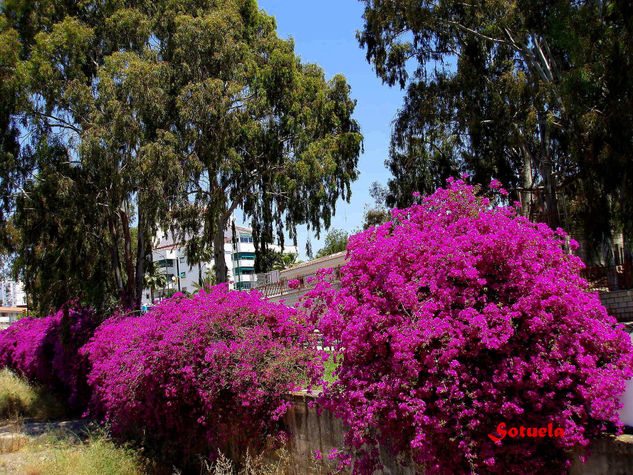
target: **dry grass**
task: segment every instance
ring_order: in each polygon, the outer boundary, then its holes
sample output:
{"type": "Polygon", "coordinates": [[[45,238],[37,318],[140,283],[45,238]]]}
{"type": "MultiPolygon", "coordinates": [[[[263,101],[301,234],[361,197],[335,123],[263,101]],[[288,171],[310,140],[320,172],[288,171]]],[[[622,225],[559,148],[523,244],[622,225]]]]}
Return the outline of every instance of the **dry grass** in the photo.
{"type": "Polygon", "coordinates": [[[45,460],[40,460],[26,465],[25,472],[29,475],[46,475],[50,474],[69,475],[92,475],[96,474],[111,475],[141,475],[155,472],[155,467],[137,451],[129,447],[116,445],[103,434],[91,435],[84,443],[77,443],[73,441],[57,441],[48,453],[45,460]]]}
{"type": "MultiPolygon", "coordinates": [[[[231,460],[226,457],[221,453],[214,463],[206,463],[202,472],[206,475],[285,475],[289,473],[294,473],[291,456],[287,449],[282,448],[264,456],[263,453],[253,458],[247,450],[247,452],[241,469],[237,469],[231,460]]],[[[317,459],[313,456],[310,461],[309,468],[304,466],[311,475],[338,474],[342,473],[336,467],[334,463],[321,459],[317,459]]]]}
{"type": "Polygon", "coordinates": [[[137,451],[127,446],[118,446],[104,432],[95,432],[81,436],[67,429],[46,429],[44,433],[35,436],[29,429],[34,425],[43,424],[25,420],[30,419],[42,421],[63,419],[67,414],[61,401],[47,390],[24,380],[5,368],[0,373],[0,418],[5,420],[4,431],[0,436],[0,472],[4,468],[10,473],[23,473],[29,475],[92,475],[96,474],[111,475],[141,475],[158,472],[152,464],[137,451]]]}
{"type": "Polygon", "coordinates": [[[63,428],[52,429],[38,436],[25,436],[25,432],[20,431],[20,424],[14,424],[11,436],[15,435],[21,444],[4,454],[0,453],[0,473],[17,473],[29,475],[94,475],[143,475],[148,474],[157,475],[173,473],[160,467],[142,455],[140,451],[129,446],[116,444],[103,429],[77,433],[63,428]]]}
{"type": "Polygon", "coordinates": [[[38,420],[51,420],[63,418],[66,414],[65,407],[50,391],[25,381],[7,369],[2,369],[0,372],[0,419],[4,419],[15,420],[19,418],[30,418],[38,420]]]}
{"type": "MultiPolygon", "coordinates": [[[[0,434],[0,472],[21,473],[28,475],[88,475],[99,474],[108,475],[179,474],[178,469],[161,466],[142,455],[140,451],[129,446],[114,443],[104,431],[98,431],[80,436],[67,429],[48,429],[49,425],[57,427],[59,423],[36,423],[23,420],[28,418],[43,421],[62,419],[67,415],[61,402],[47,390],[25,381],[6,369],[1,369],[0,374],[0,420],[5,419],[5,431],[8,427],[11,433],[0,434]],[[43,434],[32,436],[27,427],[36,424],[47,427],[43,434]]],[[[199,473],[203,475],[284,475],[291,472],[294,464],[287,449],[283,448],[269,451],[254,457],[247,452],[239,467],[222,455],[213,463],[201,460],[199,473]]],[[[309,463],[309,473],[314,474],[338,473],[328,461],[312,459],[309,463]]],[[[326,372],[331,375],[337,364],[328,361],[326,372]]]]}

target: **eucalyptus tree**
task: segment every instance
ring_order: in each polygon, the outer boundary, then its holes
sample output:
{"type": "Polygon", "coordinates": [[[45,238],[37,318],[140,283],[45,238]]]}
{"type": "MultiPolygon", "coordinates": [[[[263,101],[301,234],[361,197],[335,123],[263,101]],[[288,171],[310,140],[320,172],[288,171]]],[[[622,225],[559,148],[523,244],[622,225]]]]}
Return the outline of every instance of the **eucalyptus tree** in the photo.
{"type": "Polygon", "coordinates": [[[277,236],[282,245],[285,229],[296,239],[296,224],[306,223],[318,232],[324,224],[327,228],[339,197],[350,199],[350,182],[358,176],[356,167],[361,146],[360,126],[351,118],[356,103],[349,97],[350,88],[340,74],[326,82],[322,69],[312,64],[304,64],[295,56],[293,41],[277,38],[274,19],[258,9],[255,1],[220,1],[214,9],[191,9],[191,1],[178,10],[172,1],[169,9],[162,12],[163,23],[170,34],[164,36],[163,57],[173,69],[174,87],[178,92],[177,105],[178,129],[192,171],[188,183],[194,200],[175,212],[178,217],[176,224],[183,235],[187,232],[202,236],[194,245],[213,248],[217,282],[227,282],[227,272],[224,255],[225,232],[232,214],[240,209],[251,222],[257,251],[261,252],[277,236]],[[203,220],[199,219],[199,209],[204,209],[203,220]]]}
{"type": "Polygon", "coordinates": [[[364,231],[372,227],[378,226],[390,220],[391,216],[389,209],[387,207],[387,200],[388,192],[387,188],[381,185],[377,182],[373,182],[369,189],[369,194],[374,200],[374,206],[366,205],[362,227],[364,231]]]}
{"type": "MultiPolygon", "coordinates": [[[[12,118],[18,108],[19,97],[21,88],[17,68],[20,56],[20,44],[18,35],[16,31],[7,29],[6,25],[7,19],[0,15],[0,223],[6,224],[6,215],[11,206],[11,184],[13,180],[10,175],[15,175],[18,171],[16,165],[19,158],[19,133],[18,126],[12,118]]],[[[2,232],[0,247],[6,247],[6,235],[2,232]]]]}
{"type": "MultiPolygon", "coordinates": [[[[115,2],[47,2],[43,5],[17,1],[3,3],[0,12],[2,34],[19,40],[12,45],[18,52],[17,69],[24,90],[16,96],[23,102],[12,112],[12,123],[20,120],[26,136],[33,139],[7,166],[14,175],[6,182],[14,193],[21,182],[27,185],[19,191],[21,207],[16,210],[22,229],[17,262],[29,292],[54,307],[68,292],[53,294],[49,301],[45,289],[58,281],[42,280],[45,275],[65,275],[91,282],[98,278],[127,306],[140,306],[145,260],[150,250],[150,240],[177,195],[182,167],[170,144],[173,139],[167,117],[169,110],[169,78],[166,66],[151,43],[151,27],[157,20],[152,2],[132,2],[126,5],[115,2]],[[67,233],[90,220],[95,227],[80,234],[83,251],[74,253],[74,257],[93,255],[106,259],[109,264],[90,275],[86,275],[92,266],[68,266],[68,260],[42,260],[34,250],[45,241],[48,254],[65,254],[77,243],[68,241],[67,233]],[[66,183],[65,189],[83,193],[65,202],[67,217],[58,234],[44,235],[37,223],[47,221],[49,209],[35,204],[52,200],[44,194],[57,192],[43,181],[66,183]],[[65,149],[65,160],[53,160],[47,154],[53,146],[65,149]],[[138,238],[132,243],[132,221],[138,221],[138,238]]],[[[79,288],[69,288],[69,292],[81,293],[79,288]]]]}
{"type": "Polygon", "coordinates": [[[389,204],[409,205],[412,191],[430,192],[448,176],[468,171],[479,184],[498,177],[512,192],[512,198],[518,199],[523,189],[524,214],[535,213],[525,205],[538,188],[542,193],[536,214],[554,226],[566,212],[572,213],[573,225],[598,242],[620,227],[631,230],[630,210],[633,203],[633,121],[632,12],[630,3],[617,1],[539,2],[383,1],[363,0],[365,25],[358,37],[379,77],[388,84],[407,88],[404,104],[396,119],[388,164],[395,178],[389,182],[389,204]]]}
{"type": "Polygon", "coordinates": [[[16,0],[0,4],[0,43],[8,49],[0,53],[1,101],[0,123],[8,125],[0,139],[3,221],[13,215],[18,226],[17,267],[28,288],[42,307],[60,305],[59,300],[81,295],[94,302],[81,288],[86,286],[119,299],[127,306],[140,306],[145,268],[157,228],[170,228],[183,234],[193,231],[197,237],[189,242],[189,258],[199,260],[213,249],[219,283],[225,281],[224,230],[231,214],[240,207],[253,221],[257,248],[265,248],[277,229],[278,235],[302,222],[318,229],[328,225],[338,197],[350,198],[349,182],[355,178],[361,139],[357,124],[351,117],[354,107],[346,82],[340,75],[327,82],[319,66],[302,64],[294,53],[292,41],[277,38],[274,20],[249,0],[205,0],[30,2],[16,0]],[[66,292],[47,292],[63,283],[66,292]],[[64,204],[64,212],[53,209],[64,204]]]}

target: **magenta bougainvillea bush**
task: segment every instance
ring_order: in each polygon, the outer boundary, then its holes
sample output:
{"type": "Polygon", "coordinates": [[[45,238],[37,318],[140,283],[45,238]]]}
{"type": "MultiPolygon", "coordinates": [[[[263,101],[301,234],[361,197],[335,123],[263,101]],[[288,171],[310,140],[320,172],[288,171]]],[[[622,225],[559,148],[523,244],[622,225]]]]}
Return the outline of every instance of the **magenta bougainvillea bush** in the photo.
{"type": "Polygon", "coordinates": [[[66,305],[56,313],[42,318],[29,317],[22,319],[0,332],[0,367],[7,367],[25,378],[43,384],[67,398],[71,408],[77,411],[83,410],[90,396],[89,388],[86,382],[87,365],[85,359],[79,355],[79,350],[91,337],[99,322],[93,311],[87,308],[83,308],[73,302],[66,305]]]}
{"type": "Polygon", "coordinates": [[[320,362],[310,348],[312,335],[304,323],[298,320],[296,311],[282,305],[264,301],[258,293],[230,291],[223,284],[186,298],[180,293],[141,317],[118,316],[106,321],[97,331],[94,338],[83,350],[93,366],[88,380],[94,389],[92,411],[109,422],[115,434],[149,438],[178,455],[199,454],[214,456],[220,449],[224,454],[235,455],[234,449],[261,446],[268,440],[282,436],[280,421],[289,405],[281,395],[297,387],[298,383],[313,378],[320,369],[320,362]]]}
{"type": "MultiPolygon", "coordinates": [[[[351,237],[348,248],[349,263],[344,267],[340,291],[334,290],[325,277],[303,303],[326,336],[338,343],[342,358],[336,382],[326,388],[320,402],[344,420],[349,429],[346,435],[347,457],[354,454],[353,468],[356,473],[371,473],[377,462],[377,442],[408,462],[411,458],[430,473],[553,473],[564,470],[572,448],[582,446],[601,431],[605,423],[617,423],[618,396],[624,391],[625,379],[631,377],[632,349],[629,337],[606,312],[596,294],[586,292],[586,282],[578,275],[583,263],[565,250],[576,245],[564,233],[516,216],[514,208],[495,207],[463,181],[450,181],[447,189],[439,189],[410,208],[392,211],[392,221],[351,237]]],[[[491,186],[505,195],[498,182],[491,186]]]]}

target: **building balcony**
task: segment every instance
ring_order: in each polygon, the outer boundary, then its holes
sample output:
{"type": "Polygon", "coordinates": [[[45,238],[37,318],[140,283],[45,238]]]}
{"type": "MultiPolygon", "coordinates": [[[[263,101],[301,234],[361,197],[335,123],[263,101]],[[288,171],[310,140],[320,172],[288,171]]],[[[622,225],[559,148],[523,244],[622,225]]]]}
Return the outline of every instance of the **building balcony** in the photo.
{"type": "Polygon", "coordinates": [[[257,275],[255,274],[242,274],[240,275],[235,275],[234,277],[234,281],[237,282],[256,282],[257,280],[257,275]]]}
{"type": "Polygon", "coordinates": [[[233,260],[233,265],[235,268],[244,267],[253,268],[255,264],[255,259],[235,259],[237,260],[233,260]]]}

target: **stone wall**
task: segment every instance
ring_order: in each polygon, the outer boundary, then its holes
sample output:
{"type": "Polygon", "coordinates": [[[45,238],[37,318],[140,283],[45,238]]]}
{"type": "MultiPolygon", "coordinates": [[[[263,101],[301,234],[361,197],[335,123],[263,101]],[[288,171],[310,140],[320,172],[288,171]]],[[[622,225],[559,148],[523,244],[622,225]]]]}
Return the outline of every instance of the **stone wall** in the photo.
{"type": "Polygon", "coordinates": [[[610,314],[617,318],[618,321],[623,322],[628,322],[633,321],[633,290],[622,290],[620,291],[616,291],[600,292],[599,294],[602,304],[606,307],[610,314]]]}

